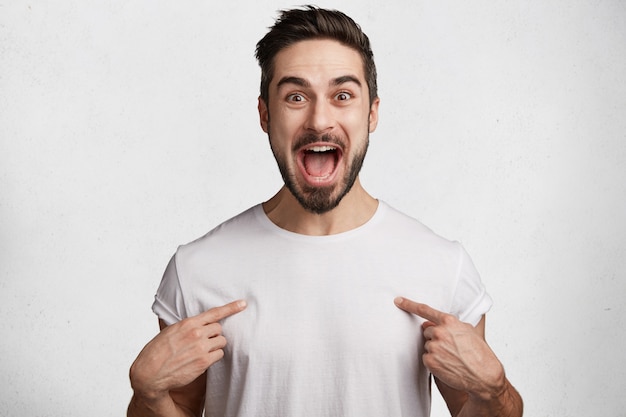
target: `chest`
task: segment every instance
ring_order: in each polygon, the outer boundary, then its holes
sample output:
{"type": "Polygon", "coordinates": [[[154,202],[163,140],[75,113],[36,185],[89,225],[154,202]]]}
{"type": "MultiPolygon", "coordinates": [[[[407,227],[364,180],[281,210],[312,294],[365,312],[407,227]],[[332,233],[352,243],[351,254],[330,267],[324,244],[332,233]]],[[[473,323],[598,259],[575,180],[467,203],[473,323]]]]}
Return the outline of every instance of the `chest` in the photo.
{"type": "Polygon", "coordinates": [[[274,256],[253,256],[252,251],[243,253],[240,262],[223,262],[219,259],[209,259],[205,265],[194,269],[195,288],[186,295],[192,315],[237,299],[245,299],[249,307],[243,312],[222,321],[223,333],[228,341],[226,356],[276,364],[302,362],[314,364],[316,358],[340,355],[360,358],[365,361],[390,355],[390,346],[403,351],[393,353],[394,357],[415,356],[420,345],[422,319],[399,310],[392,301],[399,295],[428,303],[434,307],[446,310],[453,291],[455,269],[431,256],[404,248],[397,250],[371,244],[344,246],[337,244],[332,247],[316,245],[286,245],[274,251],[274,256]]]}

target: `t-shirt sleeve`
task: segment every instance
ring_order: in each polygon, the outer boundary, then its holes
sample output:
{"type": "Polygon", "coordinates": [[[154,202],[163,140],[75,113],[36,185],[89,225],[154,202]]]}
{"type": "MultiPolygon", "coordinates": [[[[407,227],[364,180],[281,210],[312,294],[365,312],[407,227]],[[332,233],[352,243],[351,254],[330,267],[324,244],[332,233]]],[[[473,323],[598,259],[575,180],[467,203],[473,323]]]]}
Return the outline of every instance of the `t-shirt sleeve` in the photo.
{"type": "Polygon", "coordinates": [[[492,307],[493,301],[487,292],[473,263],[464,248],[459,244],[460,257],[457,275],[457,283],[454,296],[452,302],[451,312],[455,315],[462,321],[473,325],[477,325],[484,314],[492,307]]]}
{"type": "Polygon", "coordinates": [[[152,308],[153,312],[168,325],[173,324],[187,317],[187,313],[185,305],[176,266],[176,255],[174,255],[169,262],[167,266],[160,284],[158,288],[152,308]]]}

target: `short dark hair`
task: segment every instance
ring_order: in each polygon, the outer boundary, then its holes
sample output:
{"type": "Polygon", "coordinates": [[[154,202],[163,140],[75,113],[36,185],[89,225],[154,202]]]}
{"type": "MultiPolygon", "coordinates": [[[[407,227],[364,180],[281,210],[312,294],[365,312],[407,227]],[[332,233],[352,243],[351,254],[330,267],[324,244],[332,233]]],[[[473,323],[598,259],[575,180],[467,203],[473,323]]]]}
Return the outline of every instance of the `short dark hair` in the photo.
{"type": "Polygon", "coordinates": [[[300,41],[314,39],[330,39],[335,40],[359,52],[363,60],[364,72],[369,91],[370,105],[377,97],[377,74],[369,39],[354,20],[340,11],[324,9],[309,5],[299,9],[283,10],[270,30],[256,45],[256,57],[261,69],[260,97],[267,103],[269,98],[269,85],[273,77],[275,56],[282,50],[300,41]]]}

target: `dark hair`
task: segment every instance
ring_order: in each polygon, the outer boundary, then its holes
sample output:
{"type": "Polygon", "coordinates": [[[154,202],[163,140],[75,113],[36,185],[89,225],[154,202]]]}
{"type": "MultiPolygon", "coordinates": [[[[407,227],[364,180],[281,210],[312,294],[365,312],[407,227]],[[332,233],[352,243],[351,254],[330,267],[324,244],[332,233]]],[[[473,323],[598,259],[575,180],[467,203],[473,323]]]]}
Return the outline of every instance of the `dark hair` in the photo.
{"type": "Polygon", "coordinates": [[[376,68],[369,40],[355,21],[341,11],[323,9],[310,5],[300,9],[283,10],[271,29],[256,45],[256,57],[261,69],[260,96],[268,104],[269,92],[269,85],[273,77],[275,56],[283,49],[303,40],[316,39],[330,39],[335,40],[359,52],[363,61],[365,75],[369,91],[370,104],[377,96],[376,68]]]}

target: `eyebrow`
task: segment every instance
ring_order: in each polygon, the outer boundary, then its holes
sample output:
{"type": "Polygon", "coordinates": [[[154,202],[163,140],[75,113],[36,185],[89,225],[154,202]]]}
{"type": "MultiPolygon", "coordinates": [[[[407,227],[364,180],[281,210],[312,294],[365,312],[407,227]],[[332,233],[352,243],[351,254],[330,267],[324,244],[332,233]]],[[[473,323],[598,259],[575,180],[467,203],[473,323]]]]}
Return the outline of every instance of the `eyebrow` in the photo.
{"type": "Polygon", "coordinates": [[[308,88],[310,87],[310,83],[306,80],[302,78],[293,76],[288,76],[280,79],[280,80],[277,84],[277,88],[280,88],[282,85],[287,84],[293,84],[304,88],[308,88]]]}
{"type": "Polygon", "coordinates": [[[338,86],[346,83],[350,83],[351,82],[357,84],[360,88],[362,85],[360,81],[357,77],[356,77],[352,75],[346,75],[339,77],[332,80],[330,84],[333,86],[338,86]]]}
{"type": "MultiPolygon", "coordinates": [[[[282,78],[281,78],[277,84],[277,88],[279,88],[285,84],[293,84],[305,88],[310,88],[312,84],[305,79],[299,77],[291,76],[287,76],[282,78]]],[[[352,75],[345,75],[336,78],[332,80],[329,84],[332,86],[339,86],[343,84],[351,82],[356,84],[361,88],[362,84],[358,78],[352,75]]]]}

